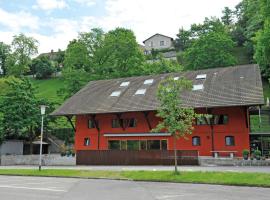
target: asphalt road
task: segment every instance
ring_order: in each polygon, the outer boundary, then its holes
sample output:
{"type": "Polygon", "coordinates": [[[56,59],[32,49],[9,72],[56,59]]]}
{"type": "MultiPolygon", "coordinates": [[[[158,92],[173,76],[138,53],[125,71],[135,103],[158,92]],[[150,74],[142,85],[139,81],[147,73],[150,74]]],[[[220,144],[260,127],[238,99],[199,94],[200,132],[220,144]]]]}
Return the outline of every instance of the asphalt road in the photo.
{"type": "Polygon", "coordinates": [[[270,189],[266,188],[246,187],[224,186],[200,184],[189,184],[167,183],[143,182],[108,180],[101,180],[81,179],[67,178],[27,177],[5,176],[0,176],[0,199],[7,200],[50,200],[54,199],[73,200],[182,200],[194,200],[198,199],[203,200],[238,200],[242,199],[249,200],[269,200],[270,194],[270,189]]]}

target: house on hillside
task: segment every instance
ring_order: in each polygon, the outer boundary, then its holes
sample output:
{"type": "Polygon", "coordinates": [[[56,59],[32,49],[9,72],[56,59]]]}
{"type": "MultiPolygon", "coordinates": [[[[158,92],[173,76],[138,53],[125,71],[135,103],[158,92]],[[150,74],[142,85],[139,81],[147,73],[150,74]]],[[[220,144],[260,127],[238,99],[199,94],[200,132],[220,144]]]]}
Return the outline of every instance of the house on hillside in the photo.
{"type": "Polygon", "coordinates": [[[194,129],[193,134],[186,139],[179,139],[177,142],[177,149],[183,151],[196,151],[201,156],[213,156],[213,154],[220,156],[232,156],[241,157],[243,149],[250,149],[250,129],[249,108],[255,106],[264,104],[262,84],[260,70],[257,65],[244,65],[231,67],[208,69],[204,70],[146,76],[124,78],[107,80],[92,81],[51,114],[55,116],[65,116],[72,122],[71,118],[75,116],[75,147],[77,154],[77,164],[97,164],[92,159],[97,158],[96,154],[105,152],[110,154],[108,157],[100,157],[99,160],[107,164],[112,157],[116,160],[121,156],[126,155],[126,160],[119,164],[158,164],[151,161],[157,158],[164,159],[170,156],[164,157],[167,151],[173,150],[173,138],[170,133],[166,132],[153,133],[151,131],[158,123],[160,119],[156,115],[159,104],[156,95],[158,86],[160,81],[168,77],[173,77],[177,79],[183,76],[193,81],[193,90],[189,92],[184,92],[181,96],[183,105],[193,107],[197,113],[206,114],[207,117],[200,117],[194,121],[194,129]],[[143,152],[142,155],[135,156],[136,152],[143,152]],[[126,154],[118,155],[117,153],[126,152],[126,154]],[[155,152],[150,156],[148,152],[155,152]],[[163,153],[156,154],[157,150],[163,153]]]}
{"type": "Polygon", "coordinates": [[[154,35],[143,41],[144,45],[144,53],[147,55],[151,54],[151,53],[153,50],[160,51],[161,55],[166,59],[171,60],[177,60],[176,57],[176,51],[174,50],[173,41],[174,41],[173,38],[158,33],[154,35]]]}

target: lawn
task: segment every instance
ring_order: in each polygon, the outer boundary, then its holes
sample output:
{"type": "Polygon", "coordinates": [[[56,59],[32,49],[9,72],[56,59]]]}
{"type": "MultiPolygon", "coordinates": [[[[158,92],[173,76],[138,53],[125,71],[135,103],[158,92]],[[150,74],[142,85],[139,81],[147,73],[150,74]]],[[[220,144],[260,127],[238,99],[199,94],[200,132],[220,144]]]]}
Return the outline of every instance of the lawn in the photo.
{"type": "Polygon", "coordinates": [[[51,169],[47,169],[40,171],[32,169],[0,169],[0,175],[15,175],[38,176],[68,177],[87,178],[97,178],[118,179],[140,181],[156,181],[167,182],[190,183],[201,183],[226,185],[249,186],[266,187],[270,187],[270,174],[262,173],[251,173],[229,172],[188,172],[186,171],[176,175],[171,171],[111,171],[77,170],[51,169]]]}
{"type": "Polygon", "coordinates": [[[52,101],[58,103],[62,103],[63,101],[62,97],[60,97],[57,93],[60,89],[64,87],[64,81],[60,78],[49,78],[51,79],[41,80],[31,79],[34,86],[36,87],[37,97],[49,99],[47,100],[52,101]]]}

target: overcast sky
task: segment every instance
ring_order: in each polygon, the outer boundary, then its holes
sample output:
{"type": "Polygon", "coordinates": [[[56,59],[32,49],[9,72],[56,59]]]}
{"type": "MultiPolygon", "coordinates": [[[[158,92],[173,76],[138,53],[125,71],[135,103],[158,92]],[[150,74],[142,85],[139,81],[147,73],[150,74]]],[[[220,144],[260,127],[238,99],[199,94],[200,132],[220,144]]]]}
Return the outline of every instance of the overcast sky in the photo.
{"type": "Polygon", "coordinates": [[[139,43],[150,36],[156,33],[164,34],[175,38],[180,27],[188,28],[193,23],[199,23],[203,21],[205,17],[215,16],[220,17],[225,6],[232,8],[240,2],[240,0],[0,0],[0,40],[6,43],[10,43],[13,35],[21,33],[34,37],[39,41],[39,53],[46,52],[52,50],[65,49],[69,41],[77,37],[78,32],[88,31],[94,27],[99,27],[106,31],[119,27],[125,27],[133,30],[139,43]]]}

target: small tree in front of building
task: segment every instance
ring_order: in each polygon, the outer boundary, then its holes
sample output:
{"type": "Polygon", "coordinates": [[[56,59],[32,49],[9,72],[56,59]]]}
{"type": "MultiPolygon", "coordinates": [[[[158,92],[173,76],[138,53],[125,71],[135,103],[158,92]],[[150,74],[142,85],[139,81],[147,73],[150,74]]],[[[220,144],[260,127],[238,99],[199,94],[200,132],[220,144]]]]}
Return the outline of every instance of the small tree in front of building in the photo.
{"type": "Polygon", "coordinates": [[[185,91],[191,90],[192,85],[191,81],[184,78],[179,78],[179,80],[175,80],[171,77],[161,82],[158,88],[157,97],[160,102],[160,104],[157,115],[159,117],[162,119],[157,126],[157,127],[152,130],[152,132],[157,132],[165,129],[172,134],[174,141],[174,151],[175,169],[175,173],[178,173],[177,166],[177,152],[176,143],[179,138],[186,138],[186,136],[192,134],[193,126],[193,120],[195,119],[196,115],[193,108],[187,107],[182,104],[181,98],[180,94],[185,91]]]}

